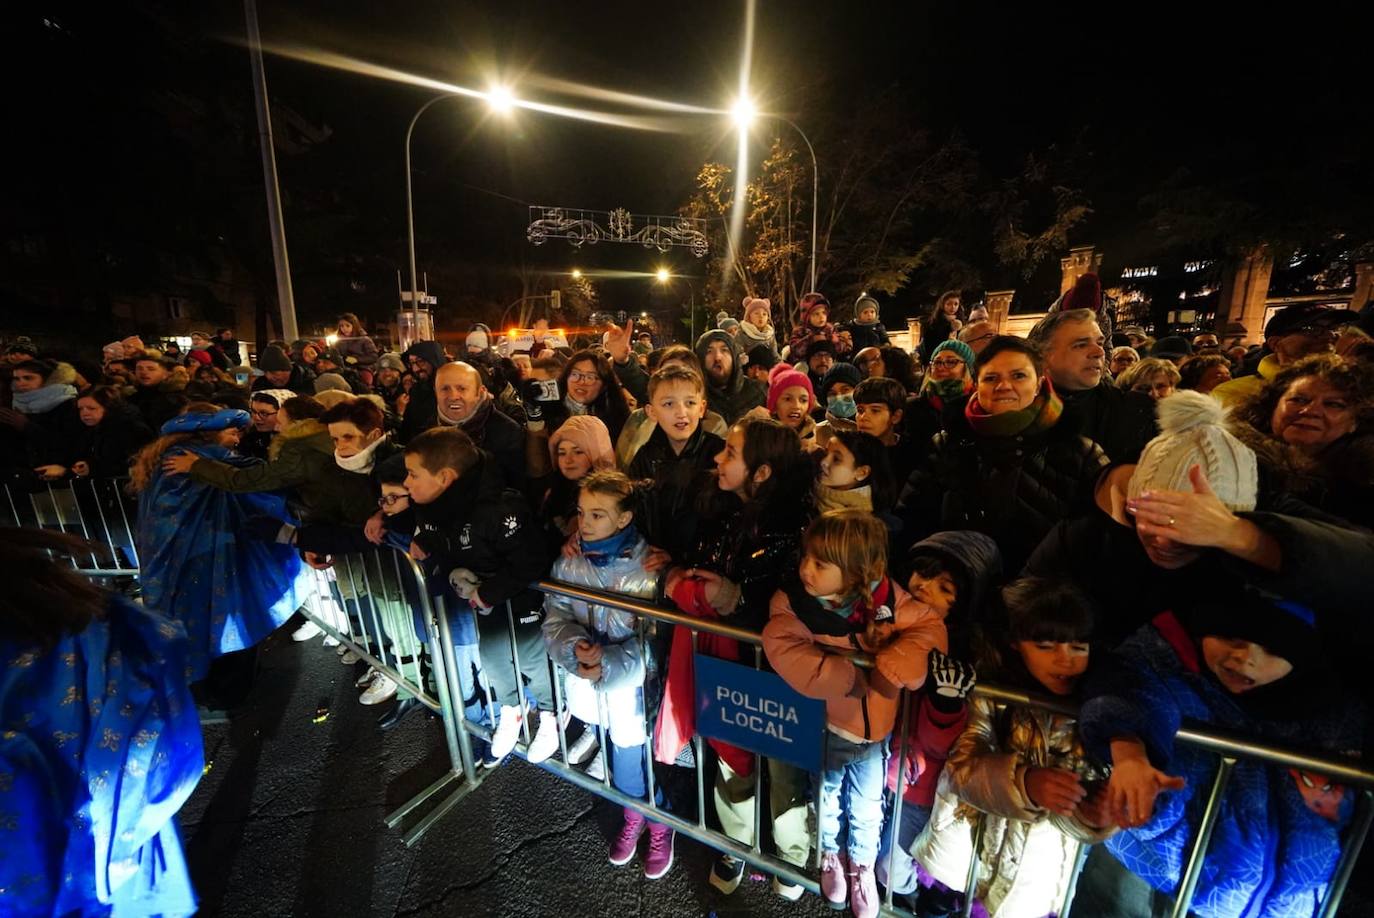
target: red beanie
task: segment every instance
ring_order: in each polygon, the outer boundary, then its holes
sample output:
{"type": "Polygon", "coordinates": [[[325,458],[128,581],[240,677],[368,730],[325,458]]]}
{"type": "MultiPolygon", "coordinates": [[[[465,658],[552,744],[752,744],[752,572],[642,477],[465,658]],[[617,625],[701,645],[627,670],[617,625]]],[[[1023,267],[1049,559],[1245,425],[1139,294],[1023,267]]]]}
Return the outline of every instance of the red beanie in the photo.
{"type": "Polygon", "coordinates": [[[191,349],[188,354],[189,357],[197,361],[203,366],[210,366],[212,362],[210,354],[206,351],[201,349],[191,349]]]}
{"type": "Polygon", "coordinates": [[[767,410],[772,413],[782,393],[789,388],[799,386],[805,389],[810,397],[810,401],[812,405],[816,404],[816,399],[813,386],[808,376],[794,369],[786,364],[779,364],[770,374],[770,383],[766,403],[767,410]]]}
{"type": "Polygon", "coordinates": [[[1075,309],[1088,309],[1096,312],[1102,307],[1102,293],[1099,277],[1094,273],[1085,273],[1078,278],[1073,286],[1064,297],[1061,306],[1061,310],[1066,312],[1075,309]]]}

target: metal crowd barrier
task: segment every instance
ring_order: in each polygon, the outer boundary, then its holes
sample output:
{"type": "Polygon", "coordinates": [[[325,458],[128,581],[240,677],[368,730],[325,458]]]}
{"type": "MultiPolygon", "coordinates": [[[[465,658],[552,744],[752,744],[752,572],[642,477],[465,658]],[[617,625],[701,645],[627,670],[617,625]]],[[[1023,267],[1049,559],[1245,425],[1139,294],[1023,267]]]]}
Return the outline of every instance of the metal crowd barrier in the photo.
{"type": "Polygon", "coordinates": [[[102,549],[72,560],[78,570],[94,578],[136,578],[140,569],[134,537],[137,500],[126,491],[127,479],[100,479],[74,477],[55,482],[33,479],[27,482],[9,481],[4,486],[4,498],[0,506],[0,526],[57,531],[81,537],[102,549]]]}
{"type": "Polygon", "coordinates": [[[411,557],[387,547],[370,551],[333,557],[330,570],[315,570],[315,585],[301,614],[398,686],[398,699],[404,693],[414,697],[442,719],[449,765],[446,773],[384,818],[388,827],[395,828],[427,803],[428,811],[401,833],[406,846],[414,845],[434,824],[479,785],[470,736],[458,726],[464,715],[451,654],[452,643],[442,597],[430,597],[423,573],[411,557]],[[421,643],[415,628],[423,626],[427,640],[421,643]],[[432,681],[424,676],[425,663],[431,668],[432,681]]]}
{"type": "MultiPolygon", "coordinates": [[[[1246,758],[1281,767],[1315,771],[1358,790],[1359,798],[1342,846],[1342,853],[1318,913],[1323,918],[1335,916],[1374,818],[1374,772],[1357,761],[1322,757],[1215,730],[1186,725],[1176,733],[1177,742],[1218,754],[1220,762],[1188,853],[1172,913],[1175,918],[1187,916],[1219,813],[1222,797],[1236,761],[1246,758]]],[[[698,735],[693,740],[697,808],[694,815],[663,811],[655,803],[653,756],[650,750],[646,777],[647,799],[634,799],[613,788],[605,759],[609,733],[601,731],[602,780],[595,780],[568,764],[565,707],[558,664],[545,658],[553,669],[561,761],[550,758],[538,766],[614,803],[634,810],[696,841],[733,856],[813,893],[819,893],[818,878],[762,850],[762,813],[766,803],[762,783],[763,756],[754,752],[753,846],[746,846],[707,825],[703,739],[698,735]]],[[[712,632],[753,648],[753,668],[762,669],[761,635],[720,622],[698,619],[636,598],[545,579],[532,586],[543,592],[625,611],[636,616],[641,653],[647,654],[648,628],[661,624],[688,628],[693,636],[712,632]]],[[[1076,709],[1053,698],[980,683],[974,693],[999,703],[1035,706],[1076,716],[1076,709]]],[[[905,785],[905,768],[898,768],[898,784],[888,825],[888,877],[900,849],[897,843],[905,785]]],[[[973,827],[973,852],[965,885],[963,916],[972,913],[984,820],[980,817],[973,827]]],[[[897,726],[893,735],[894,751],[905,760],[910,730],[904,728],[916,714],[910,693],[904,692],[897,726]]],[[[1078,875],[1086,859],[1087,846],[1080,845],[1059,918],[1070,916],[1078,875]]],[[[820,855],[820,798],[814,794],[811,864],[818,874],[820,855]]],[[[491,730],[458,717],[459,731],[490,740],[491,730]]],[[[883,914],[909,916],[913,913],[894,906],[890,887],[884,899],[883,914]]],[[[510,622],[511,648],[518,665],[513,617],[510,622]]],[[[871,666],[871,661],[860,654],[848,654],[858,665],[871,666]]],[[[515,752],[523,756],[529,741],[527,717],[523,744],[515,752]]],[[[653,722],[646,720],[645,732],[652,750],[653,722]]]]}
{"type": "MultiPolygon", "coordinates": [[[[491,740],[492,727],[467,719],[449,617],[443,597],[430,597],[422,571],[411,558],[389,548],[335,558],[333,570],[316,573],[316,585],[303,610],[306,617],[441,717],[450,767],[445,774],[385,818],[393,829],[428,802],[429,810],[402,833],[407,846],[414,844],[432,825],[481,784],[472,739],[491,740]],[[422,625],[428,639],[424,647],[416,637],[411,621],[422,625]],[[433,671],[432,689],[420,661],[427,659],[433,671]]],[[[1232,770],[1241,758],[1320,773],[1358,790],[1359,798],[1319,914],[1323,918],[1335,916],[1374,818],[1374,772],[1361,763],[1312,755],[1216,730],[1185,726],[1176,734],[1177,742],[1215,753],[1220,761],[1185,863],[1172,914],[1176,918],[1187,916],[1232,770]]],[[[136,578],[139,572],[133,525],[136,502],[125,492],[123,480],[75,479],[57,483],[5,484],[0,525],[61,531],[79,536],[101,547],[76,568],[95,578],[136,578]]],[[[695,816],[663,810],[656,805],[652,720],[644,724],[647,739],[646,800],[629,797],[612,786],[607,751],[609,731],[601,730],[602,779],[597,781],[568,764],[567,711],[559,665],[545,657],[551,667],[561,760],[548,758],[538,766],[610,801],[635,810],[685,836],[758,867],[786,882],[819,894],[816,877],[762,850],[763,755],[754,752],[753,843],[747,846],[707,825],[704,742],[699,734],[692,739],[696,792],[695,816]]],[[[723,622],[702,620],[631,597],[548,580],[532,585],[540,591],[628,612],[635,616],[644,669],[649,670],[649,630],[664,625],[686,627],[693,637],[710,632],[753,648],[753,667],[763,669],[761,636],[723,622]]],[[[980,683],[974,692],[1001,704],[1030,705],[1075,716],[1075,709],[1053,698],[980,683]]],[[[888,877],[897,856],[906,770],[899,767],[888,839],[888,877]]],[[[910,719],[915,716],[910,693],[904,693],[895,737],[898,755],[906,759],[910,719]]],[[[964,890],[976,889],[983,820],[973,826],[973,853],[964,890]]],[[[821,858],[819,798],[808,816],[814,846],[809,859],[817,872],[821,858]]],[[[1087,856],[1081,844],[1059,917],[1070,915],[1077,877],[1087,856]]],[[[519,672],[515,621],[506,607],[513,661],[519,672]]],[[[908,917],[911,913],[893,906],[891,889],[887,890],[883,913],[908,917]]],[[[524,757],[531,740],[528,717],[516,753],[524,757]]],[[[970,915],[974,895],[965,893],[963,915],[970,915]]],[[[862,654],[849,655],[859,665],[872,666],[862,654]]]]}

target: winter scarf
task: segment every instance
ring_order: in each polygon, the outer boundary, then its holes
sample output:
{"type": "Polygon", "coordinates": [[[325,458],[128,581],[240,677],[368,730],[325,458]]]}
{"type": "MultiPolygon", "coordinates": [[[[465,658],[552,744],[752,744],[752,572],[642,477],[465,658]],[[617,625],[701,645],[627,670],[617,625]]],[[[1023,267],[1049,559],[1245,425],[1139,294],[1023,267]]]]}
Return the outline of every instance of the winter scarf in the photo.
{"type": "Polygon", "coordinates": [[[74,386],[62,384],[44,386],[36,390],[25,392],[14,392],[13,397],[13,408],[23,414],[34,415],[45,413],[76,397],[78,392],[74,386]]]}
{"type": "Polygon", "coordinates": [[[774,327],[770,324],[766,325],[761,328],[745,320],[740,320],[740,325],[741,331],[751,339],[755,341],[767,343],[775,340],[774,333],[774,327]]]}
{"type": "Polygon", "coordinates": [[[595,567],[605,567],[623,557],[628,557],[639,540],[639,534],[635,525],[632,523],[623,529],[604,539],[590,541],[579,539],[584,558],[595,567]]]}
{"type": "Polygon", "coordinates": [[[1041,390],[1029,405],[1016,411],[995,415],[988,414],[982,407],[977,398],[969,398],[965,408],[965,416],[974,433],[982,436],[1005,437],[1020,435],[1034,435],[1048,431],[1055,426],[1063,412],[1063,403],[1055,393],[1049,380],[1046,376],[1041,385],[1041,390]]]}
{"type": "Polygon", "coordinates": [[[971,379],[955,379],[935,380],[928,375],[924,380],[921,392],[930,402],[937,412],[942,412],[947,401],[951,401],[960,397],[972,389],[971,379]]]}
{"type": "Polygon", "coordinates": [[[361,474],[371,474],[375,463],[375,453],[378,448],[387,441],[387,436],[383,435],[374,442],[353,456],[347,457],[341,457],[336,449],[334,456],[337,465],[344,470],[361,474]]]}
{"type": "Polygon", "coordinates": [[[816,490],[818,509],[822,512],[853,509],[872,512],[873,508],[871,487],[867,485],[846,489],[840,489],[818,484],[816,490]]]}

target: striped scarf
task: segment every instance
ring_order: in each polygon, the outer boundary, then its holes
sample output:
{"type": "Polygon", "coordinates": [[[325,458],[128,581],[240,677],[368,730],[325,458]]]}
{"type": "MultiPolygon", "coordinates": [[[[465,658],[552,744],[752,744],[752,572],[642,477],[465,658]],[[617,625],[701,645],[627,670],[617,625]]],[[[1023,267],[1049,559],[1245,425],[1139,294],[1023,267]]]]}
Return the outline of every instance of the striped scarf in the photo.
{"type": "Polygon", "coordinates": [[[993,415],[987,413],[976,397],[970,398],[965,406],[965,417],[973,431],[980,436],[1003,437],[1038,434],[1049,430],[1057,423],[1063,412],[1063,403],[1054,391],[1047,375],[1042,381],[1040,391],[1030,404],[1019,410],[993,415]]]}

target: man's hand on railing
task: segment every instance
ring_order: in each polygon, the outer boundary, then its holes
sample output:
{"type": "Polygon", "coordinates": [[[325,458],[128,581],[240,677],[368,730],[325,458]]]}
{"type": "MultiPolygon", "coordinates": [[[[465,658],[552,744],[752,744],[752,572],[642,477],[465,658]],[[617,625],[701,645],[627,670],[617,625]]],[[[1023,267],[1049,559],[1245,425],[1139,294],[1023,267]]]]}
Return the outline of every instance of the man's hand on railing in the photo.
{"type": "Polygon", "coordinates": [[[1072,816],[1087,795],[1076,774],[1065,769],[1050,767],[1032,767],[1025,772],[1024,782],[1027,795],[1033,805],[1065,817],[1072,816]]]}
{"type": "Polygon", "coordinates": [[[1183,790],[1186,786],[1186,778],[1167,775],[1150,764],[1143,744],[1138,739],[1114,739],[1111,744],[1113,768],[1108,787],[1110,811],[1118,825],[1128,828],[1144,825],[1152,818],[1155,799],[1160,792],[1166,790],[1183,790]]]}
{"type": "Polygon", "coordinates": [[[34,469],[35,473],[41,478],[48,481],[63,479],[67,473],[66,467],[55,464],[38,466],[34,469]]]}
{"type": "Polygon", "coordinates": [[[303,551],[302,554],[303,559],[308,566],[316,570],[322,571],[332,569],[333,563],[328,555],[323,555],[308,551],[303,551]]]}
{"type": "Polygon", "coordinates": [[[367,520],[364,526],[364,534],[367,539],[374,544],[381,545],[385,537],[384,514],[379,510],[367,520]]]}

